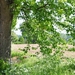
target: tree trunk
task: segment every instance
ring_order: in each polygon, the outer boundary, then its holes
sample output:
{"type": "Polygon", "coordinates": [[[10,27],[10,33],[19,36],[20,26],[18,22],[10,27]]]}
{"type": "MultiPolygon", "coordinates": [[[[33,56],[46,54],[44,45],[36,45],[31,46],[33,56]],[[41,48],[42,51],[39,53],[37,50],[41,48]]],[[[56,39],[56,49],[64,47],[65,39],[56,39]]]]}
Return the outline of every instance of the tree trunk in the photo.
{"type": "Polygon", "coordinates": [[[3,59],[10,58],[11,50],[11,23],[12,21],[10,9],[9,5],[8,0],[0,0],[0,59],[3,59]]]}

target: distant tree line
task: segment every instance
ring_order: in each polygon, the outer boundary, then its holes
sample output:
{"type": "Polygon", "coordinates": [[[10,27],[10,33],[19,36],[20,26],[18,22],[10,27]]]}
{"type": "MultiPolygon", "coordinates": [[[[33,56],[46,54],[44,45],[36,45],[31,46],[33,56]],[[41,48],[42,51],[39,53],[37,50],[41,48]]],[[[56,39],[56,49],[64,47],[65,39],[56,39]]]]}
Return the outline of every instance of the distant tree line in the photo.
{"type": "Polygon", "coordinates": [[[11,31],[11,43],[14,44],[24,44],[25,42],[24,38],[20,35],[18,35],[13,31],[11,31]]]}

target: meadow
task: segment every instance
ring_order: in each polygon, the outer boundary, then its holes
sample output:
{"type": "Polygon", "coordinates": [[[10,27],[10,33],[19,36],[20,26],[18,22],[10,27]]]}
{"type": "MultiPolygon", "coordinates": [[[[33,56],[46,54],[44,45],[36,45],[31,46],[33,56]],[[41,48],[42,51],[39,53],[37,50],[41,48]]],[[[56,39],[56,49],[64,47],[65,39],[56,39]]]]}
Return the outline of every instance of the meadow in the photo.
{"type": "MultiPolygon", "coordinates": [[[[42,55],[40,56],[36,54],[35,56],[33,52],[33,54],[29,52],[27,53],[26,53],[23,51],[19,49],[20,50],[12,50],[11,55],[11,64],[7,66],[7,68],[3,71],[7,74],[5,75],[75,75],[75,60],[74,56],[72,57],[65,57],[62,51],[56,51],[52,54],[48,55],[43,55],[45,56],[42,55]]],[[[35,50],[34,52],[36,52],[35,50]]],[[[74,49],[73,50],[74,52],[74,49]]]]}

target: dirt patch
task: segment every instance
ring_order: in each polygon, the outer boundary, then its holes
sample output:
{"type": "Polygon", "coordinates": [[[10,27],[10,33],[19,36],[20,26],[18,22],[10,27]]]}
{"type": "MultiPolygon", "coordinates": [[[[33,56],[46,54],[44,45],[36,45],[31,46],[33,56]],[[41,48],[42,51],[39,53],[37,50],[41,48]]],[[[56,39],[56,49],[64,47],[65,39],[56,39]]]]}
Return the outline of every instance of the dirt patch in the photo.
{"type": "MultiPolygon", "coordinates": [[[[28,51],[29,53],[34,54],[38,52],[40,52],[40,48],[38,47],[39,45],[38,44],[30,44],[30,50],[28,51]],[[34,48],[36,48],[34,49],[34,48]],[[36,50],[35,50],[36,49],[36,50]]],[[[13,44],[11,45],[11,50],[15,50],[15,51],[21,51],[20,49],[24,49],[24,47],[27,47],[27,44],[13,44]]],[[[71,58],[75,58],[75,52],[72,51],[64,51],[63,55],[64,55],[64,57],[71,57],[71,58]]],[[[72,45],[67,45],[67,49],[73,48],[73,46],[72,45]]]]}
{"type": "MultiPolygon", "coordinates": [[[[20,51],[29,45],[25,44],[12,44],[11,46],[11,50],[20,51]]],[[[34,53],[40,52],[40,49],[38,44],[30,44],[30,46],[28,52],[31,53],[36,54],[34,53]]]]}
{"type": "Polygon", "coordinates": [[[71,51],[64,51],[64,55],[63,53],[64,57],[72,58],[75,58],[75,52],[71,51]]]}

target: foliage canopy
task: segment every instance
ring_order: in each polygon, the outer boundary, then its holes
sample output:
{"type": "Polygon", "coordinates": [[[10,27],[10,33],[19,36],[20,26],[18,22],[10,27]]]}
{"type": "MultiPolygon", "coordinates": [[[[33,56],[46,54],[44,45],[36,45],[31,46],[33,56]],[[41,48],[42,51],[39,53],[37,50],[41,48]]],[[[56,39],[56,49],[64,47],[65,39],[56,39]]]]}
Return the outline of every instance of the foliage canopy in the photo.
{"type": "MultiPolygon", "coordinates": [[[[13,15],[19,17],[17,18],[22,18],[24,21],[20,27],[20,28],[22,32],[22,34],[26,41],[24,42],[29,43],[38,43],[43,53],[45,51],[50,51],[50,47],[49,49],[48,46],[52,45],[53,49],[54,48],[58,45],[57,44],[63,43],[63,41],[60,36],[59,33],[61,32],[58,30],[66,30],[67,34],[70,34],[73,38],[74,40],[75,38],[75,20],[74,22],[75,18],[75,3],[74,3],[75,1],[73,0],[20,0],[22,1],[18,0],[14,0],[15,3],[14,3],[16,6],[14,10],[13,9],[13,13],[16,13],[13,15]]],[[[14,8],[14,5],[13,6],[14,8]]]]}

